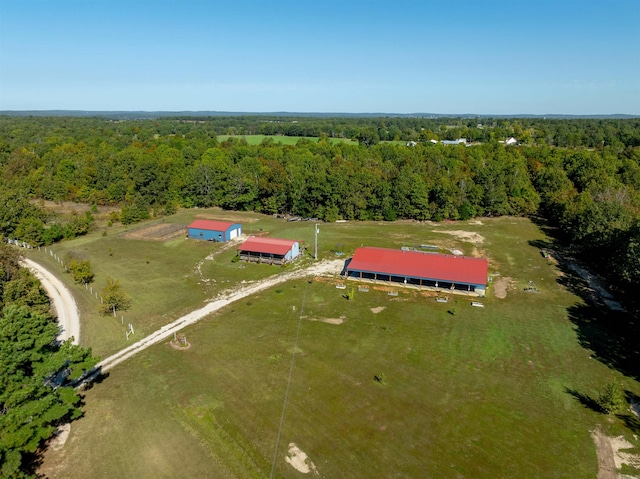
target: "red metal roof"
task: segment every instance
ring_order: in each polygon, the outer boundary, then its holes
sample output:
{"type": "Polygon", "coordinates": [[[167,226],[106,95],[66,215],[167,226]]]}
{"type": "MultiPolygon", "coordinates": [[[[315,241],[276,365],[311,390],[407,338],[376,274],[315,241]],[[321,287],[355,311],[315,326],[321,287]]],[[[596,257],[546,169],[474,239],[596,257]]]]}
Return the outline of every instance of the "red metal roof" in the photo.
{"type": "Polygon", "coordinates": [[[250,237],[237,249],[240,251],[245,251],[257,253],[261,253],[281,255],[285,255],[293,246],[298,241],[284,239],[260,237],[250,237]]]}
{"type": "Polygon", "coordinates": [[[488,261],[483,258],[475,258],[460,256],[424,253],[415,251],[408,251],[371,247],[363,247],[356,250],[346,270],[353,271],[374,272],[403,277],[409,277],[470,284],[485,285],[487,281],[488,261]]]}
{"type": "Polygon", "coordinates": [[[206,230],[221,231],[226,231],[236,223],[221,221],[215,221],[211,220],[197,219],[187,227],[206,230]]]}

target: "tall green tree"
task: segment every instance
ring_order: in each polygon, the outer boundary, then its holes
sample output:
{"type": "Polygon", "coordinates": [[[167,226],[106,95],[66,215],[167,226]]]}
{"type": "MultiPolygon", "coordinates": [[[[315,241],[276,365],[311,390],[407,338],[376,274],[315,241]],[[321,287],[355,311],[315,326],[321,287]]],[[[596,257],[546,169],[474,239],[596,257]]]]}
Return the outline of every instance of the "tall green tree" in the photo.
{"type": "Polygon", "coordinates": [[[80,284],[87,284],[93,282],[94,276],[91,266],[90,260],[82,260],[74,258],[68,262],[67,267],[71,273],[74,279],[74,282],[80,284]]]}
{"type": "Polygon", "coordinates": [[[28,477],[29,464],[24,461],[34,454],[42,442],[50,437],[60,423],[78,418],[81,414],[81,399],[74,389],[66,384],[92,368],[98,362],[91,355],[91,351],[72,345],[70,340],[58,346],[55,342],[58,325],[45,315],[31,311],[27,306],[5,306],[0,319],[0,476],[8,478],[28,477]]]}
{"type": "Polygon", "coordinates": [[[102,306],[103,313],[107,314],[111,313],[115,310],[126,310],[130,307],[131,301],[128,295],[121,285],[119,280],[110,278],[108,275],[106,278],[106,284],[101,293],[103,303],[102,306]]]}
{"type": "Polygon", "coordinates": [[[29,461],[44,441],[49,438],[59,425],[79,417],[81,413],[81,398],[69,383],[94,367],[98,360],[91,355],[91,350],[78,347],[69,340],[60,344],[55,340],[60,328],[49,311],[49,301],[39,282],[30,272],[19,265],[20,253],[5,245],[0,245],[0,350],[0,478],[20,478],[31,477],[33,471],[29,461]]]}

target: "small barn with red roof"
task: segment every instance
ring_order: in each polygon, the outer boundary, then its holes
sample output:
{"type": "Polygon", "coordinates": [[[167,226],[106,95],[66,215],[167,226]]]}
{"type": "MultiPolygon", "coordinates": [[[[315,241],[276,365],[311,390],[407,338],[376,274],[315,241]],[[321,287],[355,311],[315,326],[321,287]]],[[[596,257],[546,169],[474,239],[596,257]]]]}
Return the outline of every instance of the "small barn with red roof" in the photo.
{"type": "Polygon", "coordinates": [[[283,264],[291,261],[300,255],[299,242],[294,240],[264,237],[249,237],[238,249],[239,258],[247,261],[266,262],[272,264],[283,264]]]}
{"type": "Polygon", "coordinates": [[[482,296],[485,294],[488,270],[488,263],[486,259],[412,251],[397,250],[373,247],[357,248],[346,268],[347,278],[361,280],[379,281],[421,287],[431,287],[472,292],[482,296]]]}
{"type": "Polygon", "coordinates": [[[201,219],[197,219],[187,227],[187,238],[219,242],[226,242],[242,234],[242,226],[236,223],[201,219]]]}

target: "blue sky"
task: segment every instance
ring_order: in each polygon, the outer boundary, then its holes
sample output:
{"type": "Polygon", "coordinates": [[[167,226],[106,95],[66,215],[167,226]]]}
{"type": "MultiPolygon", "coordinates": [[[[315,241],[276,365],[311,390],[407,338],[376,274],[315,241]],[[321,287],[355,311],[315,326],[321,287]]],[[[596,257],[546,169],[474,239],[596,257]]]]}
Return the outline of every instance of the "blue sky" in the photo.
{"type": "Polygon", "coordinates": [[[40,1],[0,0],[0,110],[199,110],[257,112],[339,112],[523,114],[640,114],[640,0],[476,0],[258,1],[74,0],[40,1]]]}

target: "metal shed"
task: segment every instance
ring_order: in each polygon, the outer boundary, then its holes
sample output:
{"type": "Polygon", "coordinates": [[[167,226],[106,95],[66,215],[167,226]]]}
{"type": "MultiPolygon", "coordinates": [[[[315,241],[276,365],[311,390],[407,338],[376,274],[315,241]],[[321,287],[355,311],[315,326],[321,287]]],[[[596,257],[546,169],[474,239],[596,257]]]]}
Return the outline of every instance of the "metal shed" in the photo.
{"type": "Polygon", "coordinates": [[[249,237],[238,249],[240,259],[248,261],[263,262],[280,265],[291,261],[298,257],[300,250],[298,241],[285,239],[257,237],[249,237]]]}
{"type": "Polygon", "coordinates": [[[363,247],[356,249],[353,257],[346,267],[346,276],[350,279],[399,284],[421,288],[435,288],[461,291],[484,296],[486,290],[488,267],[487,259],[450,255],[445,255],[415,251],[405,251],[372,247],[363,247]]]}
{"type": "Polygon", "coordinates": [[[242,226],[236,223],[220,221],[206,220],[199,219],[190,224],[187,229],[188,238],[219,242],[226,242],[242,234],[242,226]]]}

